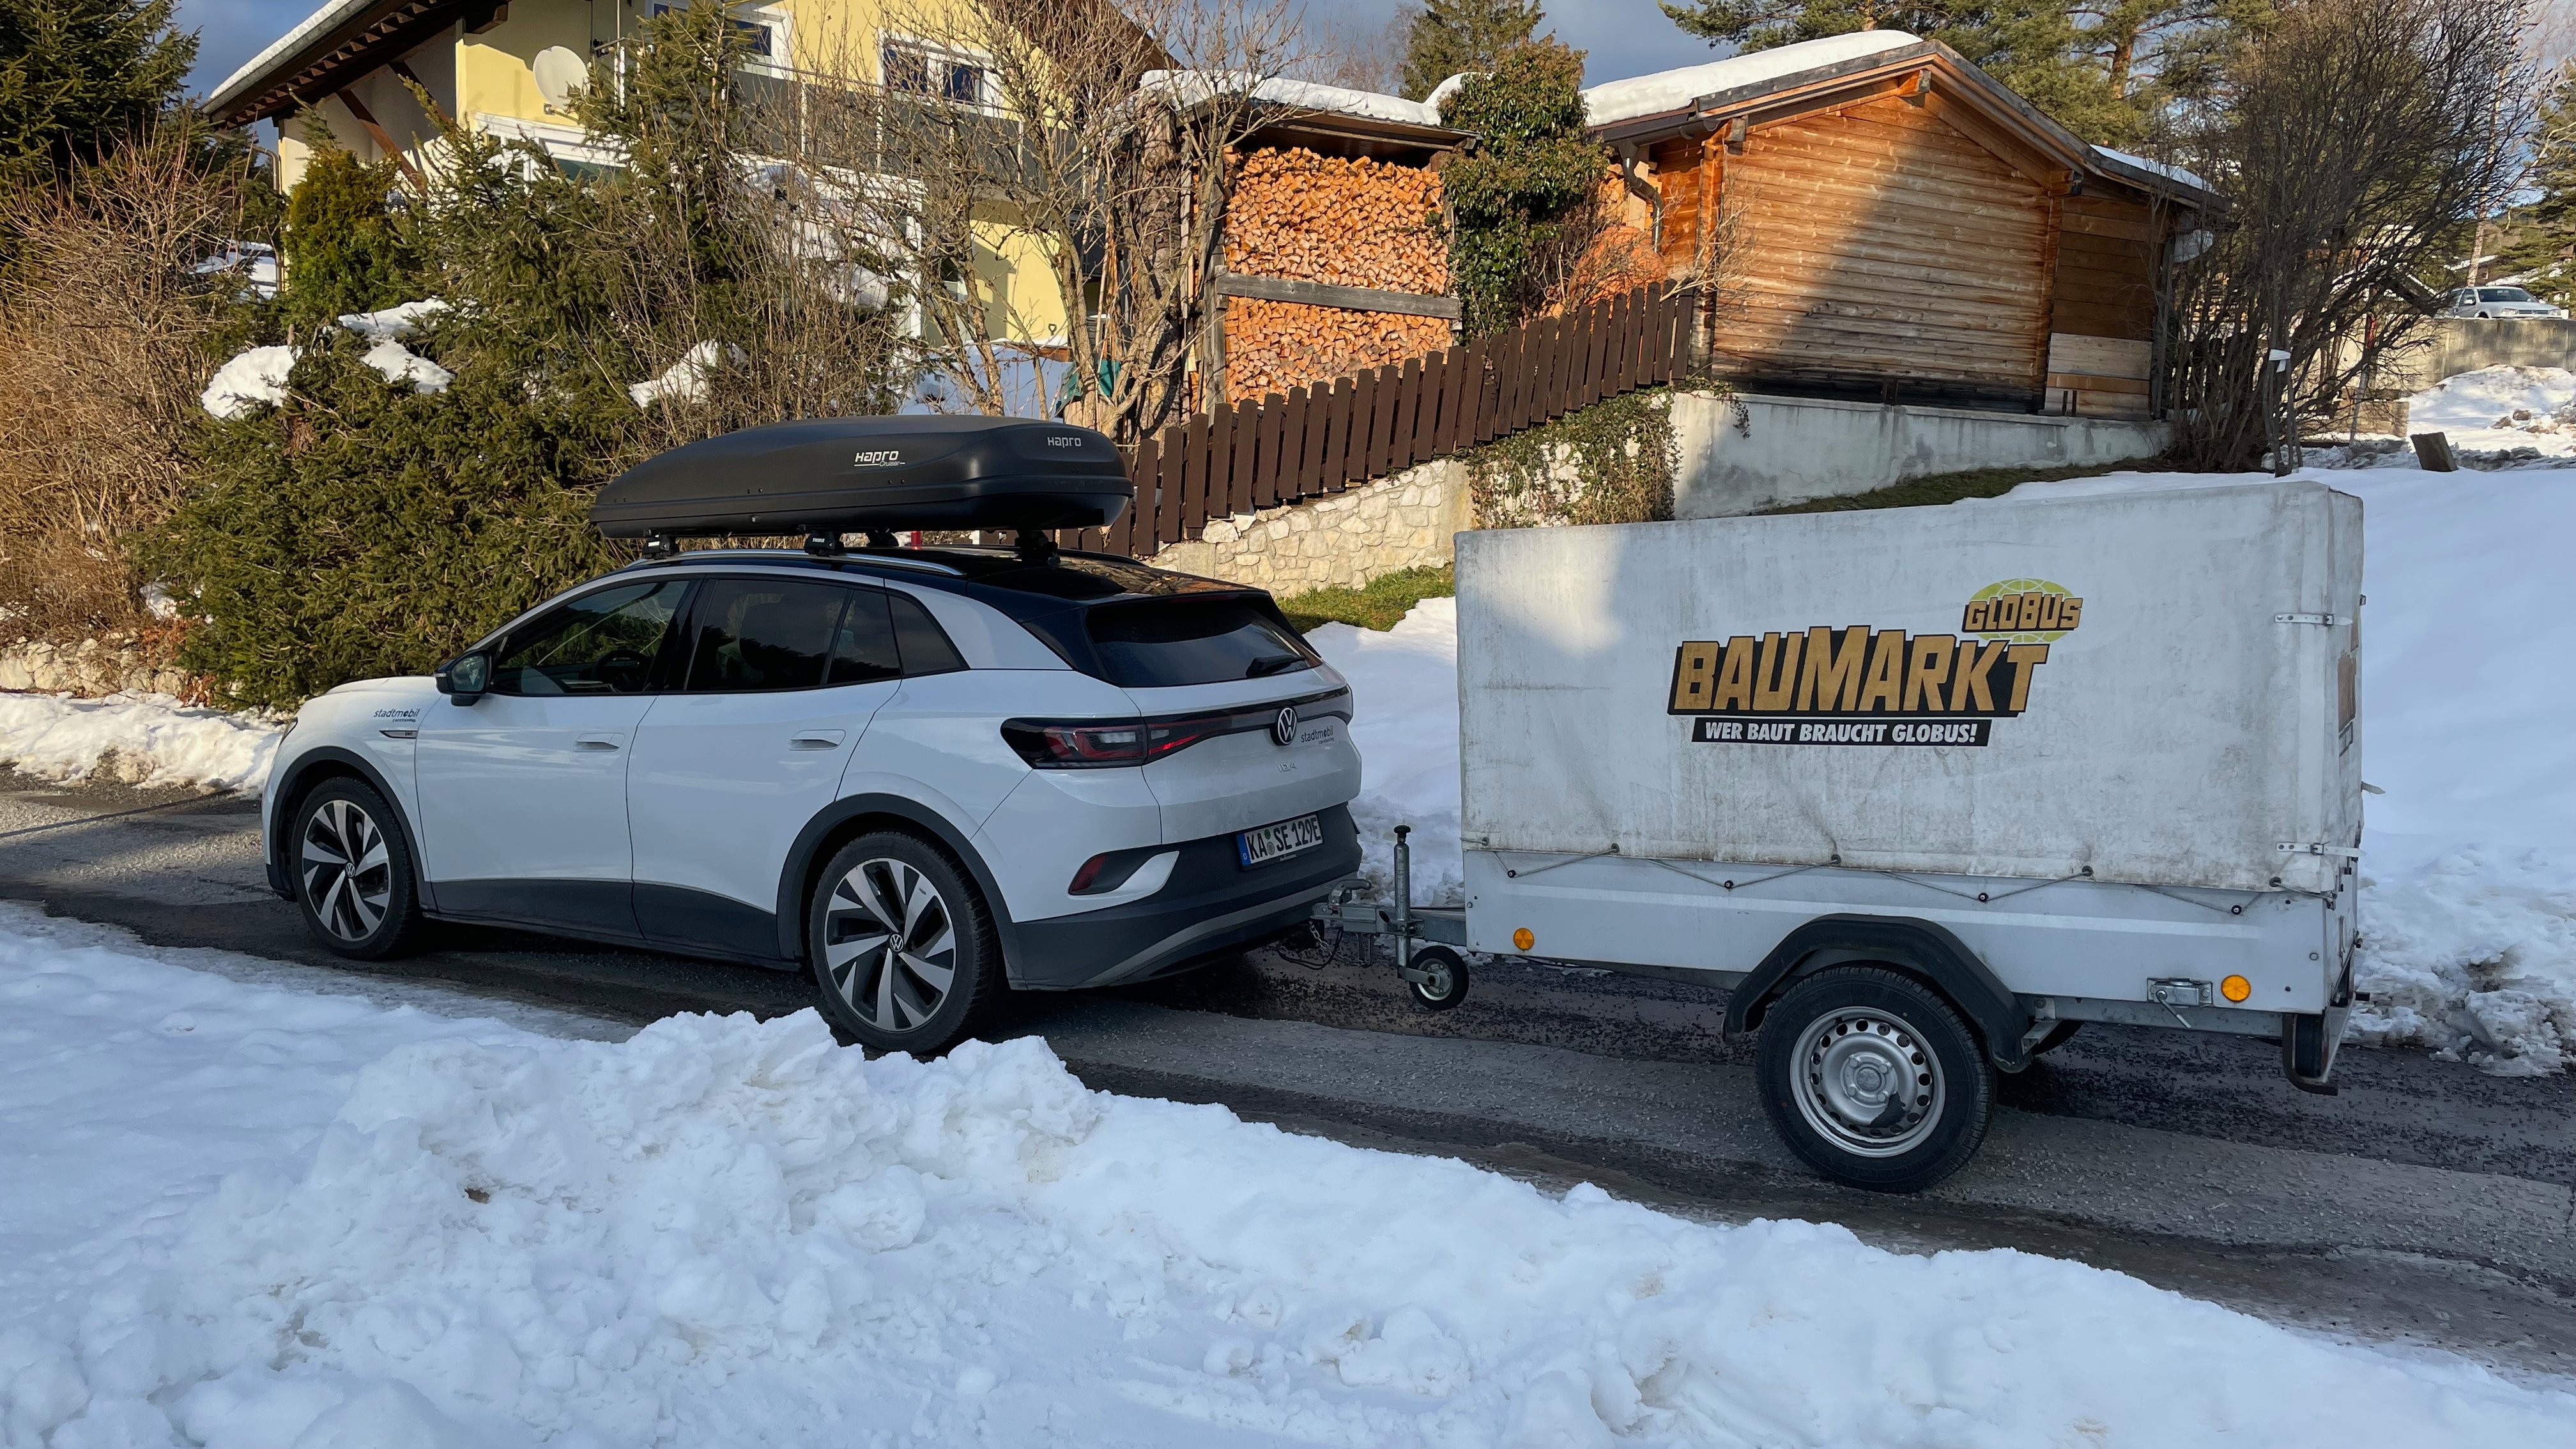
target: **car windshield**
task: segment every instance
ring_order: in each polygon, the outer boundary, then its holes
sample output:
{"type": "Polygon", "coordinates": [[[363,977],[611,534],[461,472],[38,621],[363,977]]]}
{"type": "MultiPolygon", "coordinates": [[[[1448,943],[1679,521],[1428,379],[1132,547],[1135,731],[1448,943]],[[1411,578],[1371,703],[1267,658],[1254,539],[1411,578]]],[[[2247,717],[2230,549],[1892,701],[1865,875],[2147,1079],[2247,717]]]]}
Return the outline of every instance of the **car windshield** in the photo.
{"type": "Polygon", "coordinates": [[[2482,288],[2478,294],[2478,299],[2487,302],[2528,302],[2532,300],[2531,295],[2524,289],[2517,287],[2482,288]]]}

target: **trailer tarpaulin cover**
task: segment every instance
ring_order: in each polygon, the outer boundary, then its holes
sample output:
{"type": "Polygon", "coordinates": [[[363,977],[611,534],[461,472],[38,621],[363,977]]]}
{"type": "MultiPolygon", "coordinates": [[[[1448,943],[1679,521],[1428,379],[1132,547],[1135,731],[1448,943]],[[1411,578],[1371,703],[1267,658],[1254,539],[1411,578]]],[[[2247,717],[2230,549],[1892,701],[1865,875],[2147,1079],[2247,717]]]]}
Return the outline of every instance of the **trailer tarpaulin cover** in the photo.
{"type": "Polygon", "coordinates": [[[2361,504],[2312,482],[2120,496],[1597,527],[1475,531],[1458,540],[1464,842],[1497,850],[1862,868],[2252,889],[2336,890],[2361,825],[2357,665],[2361,504]]]}

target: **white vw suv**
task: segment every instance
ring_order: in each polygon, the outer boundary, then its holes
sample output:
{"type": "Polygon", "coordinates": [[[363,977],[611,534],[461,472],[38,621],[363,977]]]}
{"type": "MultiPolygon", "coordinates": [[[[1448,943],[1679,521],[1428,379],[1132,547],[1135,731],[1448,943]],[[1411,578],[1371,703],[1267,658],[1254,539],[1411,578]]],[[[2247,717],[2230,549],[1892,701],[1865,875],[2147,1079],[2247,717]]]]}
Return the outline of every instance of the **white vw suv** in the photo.
{"type": "Polygon", "coordinates": [[[483,922],[815,972],[828,1016],[870,1046],[924,1052],[945,1048],[1005,988],[1084,988],[1166,975],[1291,928],[1360,861],[1348,804],[1360,782],[1347,685],[1291,629],[1266,593],[1101,555],[875,547],[851,553],[721,549],[650,559],[569,591],[513,620],[431,677],[353,682],[309,701],[282,747],[262,810],[269,877],[331,950],[370,959],[400,950],[424,917],[483,922]]]}

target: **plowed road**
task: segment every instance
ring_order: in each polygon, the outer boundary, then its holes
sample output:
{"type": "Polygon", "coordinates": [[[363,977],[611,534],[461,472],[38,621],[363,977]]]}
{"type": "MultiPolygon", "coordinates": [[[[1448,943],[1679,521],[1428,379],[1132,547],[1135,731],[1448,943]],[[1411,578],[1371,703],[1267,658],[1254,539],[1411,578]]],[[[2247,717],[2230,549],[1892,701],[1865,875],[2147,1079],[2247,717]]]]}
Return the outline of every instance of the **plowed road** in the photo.
{"type": "MultiPolygon", "coordinates": [[[[2117,1268],[2165,1286],[2336,1335],[2424,1342],[2525,1372],[2576,1373],[2576,1079],[2496,1079],[2415,1053],[2347,1049],[2338,1097],[2304,1096],[2281,1080],[2271,1044],[2095,1027],[2005,1086],[1981,1157],[1935,1193],[1899,1200],[1842,1191],[1805,1176],[1773,1139],[1750,1092],[1750,1044],[1717,1038],[1718,990],[1525,964],[1485,969],[1468,1004],[1442,1017],[1417,1012],[1381,961],[1314,970],[1261,954],[1148,988],[1101,995],[1024,997],[998,1031],[1043,1034],[1085,1080],[1111,1090],[1225,1104],[1243,1116],[1394,1150],[1454,1155],[1551,1184],[1585,1180],[1695,1216],[1831,1218],[1893,1249],[2012,1246],[2117,1268]]],[[[52,787],[0,772],[0,897],[127,929],[157,948],[207,947],[329,968],[355,993],[434,992],[568,1008],[612,1024],[639,1024],[676,1011],[801,1010],[812,988],[802,976],[462,928],[441,932],[428,952],[383,966],[353,968],[311,945],[293,908],[266,892],[258,863],[256,808],[249,800],[107,786],[52,787]]]]}

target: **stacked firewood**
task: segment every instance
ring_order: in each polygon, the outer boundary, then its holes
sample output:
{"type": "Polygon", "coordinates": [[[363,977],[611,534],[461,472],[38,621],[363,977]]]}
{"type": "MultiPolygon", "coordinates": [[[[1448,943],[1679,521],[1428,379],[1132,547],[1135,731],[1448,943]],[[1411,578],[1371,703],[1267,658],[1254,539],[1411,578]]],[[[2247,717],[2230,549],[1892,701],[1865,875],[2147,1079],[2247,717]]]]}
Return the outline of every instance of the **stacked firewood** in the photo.
{"type": "Polygon", "coordinates": [[[1444,319],[1395,313],[1372,312],[1236,297],[1227,299],[1225,345],[1228,396],[1238,401],[1249,401],[1302,384],[1354,374],[1360,370],[1438,350],[1451,344],[1451,328],[1444,319]]]}
{"type": "MultiPolygon", "coordinates": [[[[1304,148],[1261,150],[1238,159],[1227,217],[1226,265],[1233,273],[1438,296],[1449,289],[1438,174],[1428,169],[1372,160],[1325,157],[1304,148]]],[[[1228,392],[1247,399],[1435,350],[1450,342],[1448,324],[1436,318],[1235,297],[1226,302],[1225,339],[1228,392]]]]}
{"type": "Polygon", "coordinates": [[[1437,294],[1447,291],[1446,242],[1440,223],[1440,182],[1433,170],[1366,159],[1328,158],[1302,148],[1257,151],[1239,160],[1227,213],[1226,264],[1233,272],[1348,286],[1437,294]]]}

